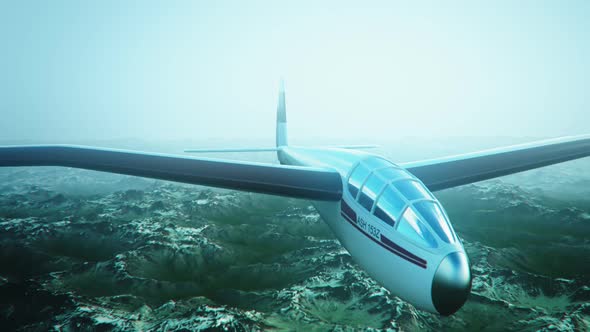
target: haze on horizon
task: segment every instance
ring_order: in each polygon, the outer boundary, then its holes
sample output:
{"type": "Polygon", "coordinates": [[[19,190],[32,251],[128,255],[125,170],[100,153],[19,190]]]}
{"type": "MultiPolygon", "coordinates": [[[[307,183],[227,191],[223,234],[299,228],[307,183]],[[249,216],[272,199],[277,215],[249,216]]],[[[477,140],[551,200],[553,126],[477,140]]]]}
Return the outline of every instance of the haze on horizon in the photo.
{"type": "Polygon", "coordinates": [[[268,1],[134,2],[105,1],[87,2],[63,1],[8,1],[0,4],[0,72],[0,141],[25,140],[38,143],[120,139],[172,140],[221,138],[228,141],[259,139],[273,143],[278,83],[282,76],[286,82],[289,135],[292,142],[366,139],[357,143],[377,143],[404,136],[439,138],[462,136],[523,136],[548,137],[590,133],[588,88],[590,84],[590,1],[570,1],[424,2],[367,1],[362,4],[341,1],[281,3],[268,1]]]}

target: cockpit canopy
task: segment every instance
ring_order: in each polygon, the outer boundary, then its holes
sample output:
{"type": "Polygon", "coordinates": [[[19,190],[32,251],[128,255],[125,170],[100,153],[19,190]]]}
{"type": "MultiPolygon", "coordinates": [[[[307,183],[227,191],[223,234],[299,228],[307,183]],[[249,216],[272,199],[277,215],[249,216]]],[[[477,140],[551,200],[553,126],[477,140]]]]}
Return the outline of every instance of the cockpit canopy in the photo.
{"type": "Polygon", "coordinates": [[[351,195],[362,206],[384,222],[420,245],[433,248],[438,247],[437,238],[447,243],[454,243],[457,239],[445,213],[439,203],[423,184],[407,171],[384,159],[376,157],[371,157],[361,161],[353,170],[348,179],[348,190],[351,195]]]}

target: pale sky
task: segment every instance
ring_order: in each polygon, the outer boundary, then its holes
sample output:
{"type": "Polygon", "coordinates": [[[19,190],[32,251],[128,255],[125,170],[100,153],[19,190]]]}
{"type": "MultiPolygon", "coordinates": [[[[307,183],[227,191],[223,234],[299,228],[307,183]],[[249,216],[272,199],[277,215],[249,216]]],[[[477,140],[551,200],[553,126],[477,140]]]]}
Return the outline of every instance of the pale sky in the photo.
{"type": "Polygon", "coordinates": [[[0,140],[24,140],[61,143],[78,140],[131,138],[152,140],[225,138],[230,140],[261,139],[273,143],[278,84],[281,77],[285,78],[290,141],[342,139],[373,138],[377,142],[400,136],[448,137],[453,136],[554,136],[590,133],[590,1],[382,1],[181,1],[1,1],[0,6],[0,140]]]}

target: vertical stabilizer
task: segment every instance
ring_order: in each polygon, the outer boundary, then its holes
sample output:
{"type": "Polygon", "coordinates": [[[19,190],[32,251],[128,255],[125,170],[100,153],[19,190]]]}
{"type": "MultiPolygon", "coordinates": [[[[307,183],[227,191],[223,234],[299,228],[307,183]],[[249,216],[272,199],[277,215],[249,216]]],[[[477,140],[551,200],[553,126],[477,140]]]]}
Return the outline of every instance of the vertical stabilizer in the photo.
{"type": "Polygon", "coordinates": [[[284,146],[288,145],[287,140],[287,123],[286,116],[285,93],[284,82],[285,81],[281,80],[279,90],[279,96],[277,110],[276,135],[276,147],[284,146]]]}

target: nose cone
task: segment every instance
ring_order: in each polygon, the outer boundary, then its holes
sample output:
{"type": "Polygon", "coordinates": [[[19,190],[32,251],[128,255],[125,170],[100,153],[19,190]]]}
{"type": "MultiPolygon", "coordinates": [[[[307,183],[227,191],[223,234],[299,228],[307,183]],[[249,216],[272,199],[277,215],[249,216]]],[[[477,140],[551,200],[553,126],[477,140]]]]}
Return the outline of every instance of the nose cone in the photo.
{"type": "Polygon", "coordinates": [[[470,293],[472,281],[468,259],[464,252],[455,252],[446,256],[439,265],[435,273],[432,286],[432,301],[437,311],[442,315],[448,316],[454,313],[461,308],[466,301],[470,293]]]}

